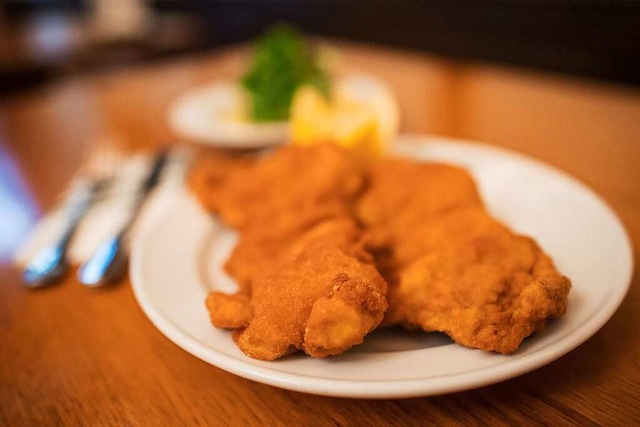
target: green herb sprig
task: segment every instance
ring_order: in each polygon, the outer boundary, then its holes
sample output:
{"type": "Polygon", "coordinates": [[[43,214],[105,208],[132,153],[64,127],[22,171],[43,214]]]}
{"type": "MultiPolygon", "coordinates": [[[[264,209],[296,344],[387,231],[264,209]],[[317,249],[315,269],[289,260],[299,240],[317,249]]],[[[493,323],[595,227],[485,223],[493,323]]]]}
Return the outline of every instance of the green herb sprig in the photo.
{"type": "Polygon", "coordinates": [[[327,96],[329,91],[329,78],[318,64],[317,58],[311,47],[298,32],[288,26],[278,25],[270,30],[257,40],[248,71],[241,78],[241,84],[249,92],[249,110],[251,118],[257,122],[281,121],[289,118],[292,99],[297,88],[303,85],[313,85],[327,96]]]}

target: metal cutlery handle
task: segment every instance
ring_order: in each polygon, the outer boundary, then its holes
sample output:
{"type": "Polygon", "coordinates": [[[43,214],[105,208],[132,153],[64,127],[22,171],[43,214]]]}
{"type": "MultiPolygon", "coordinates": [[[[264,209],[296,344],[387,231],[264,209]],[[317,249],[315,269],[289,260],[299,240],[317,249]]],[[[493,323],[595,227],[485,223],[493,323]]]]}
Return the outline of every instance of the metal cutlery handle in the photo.
{"type": "Polygon", "coordinates": [[[140,187],[136,195],[136,197],[129,219],[122,228],[119,234],[125,234],[128,229],[135,220],[148,195],[158,183],[169,157],[169,151],[166,149],[159,153],[156,157],[152,167],[149,173],[140,187]]]}
{"type": "Polygon", "coordinates": [[[64,228],[55,242],[39,251],[26,267],[23,273],[23,282],[25,286],[33,288],[51,284],[63,276],[68,269],[67,250],[73,236],[79,224],[93,202],[98,189],[98,184],[86,181],[80,181],[72,191],[63,209],[63,213],[66,217],[64,228]]]}
{"type": "Polygon", "coordinates": [[[90,259],[81,266],[78,271],[78,280],[86,286],[97,287],[121,279],[126,271],[127,258],[125,237],[129,229],[137,217],[148,195],[159,181],[169,156],[168,149],[158,154],[148,175],[141,185],[133,205],[128,219],[118,232],[104,240],[90,259]]]}

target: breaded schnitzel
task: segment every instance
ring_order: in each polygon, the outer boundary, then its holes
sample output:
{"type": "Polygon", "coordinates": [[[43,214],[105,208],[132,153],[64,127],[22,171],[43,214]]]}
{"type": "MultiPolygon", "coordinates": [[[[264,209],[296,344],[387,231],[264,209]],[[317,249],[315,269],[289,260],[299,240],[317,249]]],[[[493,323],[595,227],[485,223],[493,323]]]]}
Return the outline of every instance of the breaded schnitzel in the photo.
{"type": "Polygon", "coordinates": [[[514,352],[525,337],[543,328],[549,319],[564,315],[571,281],[558,273],[550,259],[532,239],[514,233],[487,214],[470,173],[456,166],[388,158],[370,165],[365,175],[360,164],[338,147],[320,145],[308,147],[284,147],[264,159],[232,161],[217,158],[202,166],[218,170],[193,174],[192,183],[204,205],[240,232],[240,239],[225,267],[241,286],[235,296],[214,292],[206,300],[213,325],[234,330],[233,337],[244,353],[257,359],[273,360],[300,349],[315,358],[338,354],[359,343],[384,318],[384,324],[444,332],[461,345],[504,353],[514,352]]]}
{"type": "Polygon", "coordinates": [[[286,246],[306,231],[321,222],[335,218],[345,218],[350,216],[350,208],[343,203],[334,202],[305,209],[294,211],[282,211],[265,218],[263,222],[248,225],[243,229],[238,242],[225,264],[225,269],[236,281],[241,289],[248,289],[253,278],[260,276],[265,268],[270,266],[273,260],[282,250],[286,246]]]}
{"type": "Polygon", "coordinates": [[[363,233],[350,218],[339,218],[321,222],[281,248],[271,261],[251,283],[251,295],[227,295],[216,292],[211,293],[207,300],[212,322],[215,326],[234,329],[234,339],[242,351],[251,357],[266,360],[273,360],[296,351],[301,350],[314,357],[323,357],[339,354],[362,342],[364,337],[379,324],[387,307],[385,282],[376,269],[370,255],[364,248],[363,233]]]}
{"type": "Polygon", "coordinates": [[[457,342],[466,346],[505,353],[513,352],[525,337],[543,328],[548,319],[561,316],[565,311],[570,282],[556,271],[551,261],[533,240],[513,233],[486,213],[472,177],[464,169],[443,164],[421,163],[400,159],[384,159],[369,170],[369,183],[357,205],[358,216],[374,236],[376,263],[389,284],[389,309],[384,320],[384,325],[396,325],[446,333],[457,342]]]}
{"type": "MultiPolygon", "coordinates": [[[[571,286],[569,280],[558,273],[550,259],[532,239],[514,234],[506,227],[490,217],[481,207],[453,210],[427,222],[411,236],[415,260],[402,267],[399,273],[399,281],[389,289],[390,308],[385,322],[389,324],[400,324],[409,328],[419,327],[428,332],[437,331],[446,333],[457,343],[471,347],[508,354],[516,350],[524,338],[543,328],[549,319],[562,316],[566,309],[567,297],[571,286]]],[[[404,245],[411,247],[408,240],[404,245]]]]}
{"type": "Polygon", "coordinates": [[[207,159],[196,166],[196,170],[192,175],[191,186],[207,209],[218,214],[227,225],[239,230],[253,223],[263,225],[283,212],[304,213],[325,205],[339,203],[347,205],[351,203],[361,188],[363,180],[363,169],[346,150],[331,144],[321,144],[302,147],[285,146],[267,156],[251,160],[244,160],[237,163],[226,159],[213,158],[207,159]]]}
{"type": "Polygon", "coordinates": [[[371,234],[372,249],[376,256],[376,262],[386,279],[393,280],[398,271],[400,259],[404,252],[411,252],[413,244],[407,242],[418,228],[430,218],[450,210],[466,206],[481,206],[482,202],[474,181],[470,174],[462,168],[447,164],[418,162],[399,158],[384,158],[371,166],[367,172],[367,185],[356,205],[356,215],[371,234]]]}
{"type": "Polygon", "coordinates": [[[391,237],[400,237],[428,217],[460,206],[481,205],[482,202],[473,179],[465,169],[456,166],[438,163],[422,163],[399,158],[384,158],[371,166],[367,172],[368,185],[357,203],[357,216],[366,226],[374,230],[378,229],[391,237]]]}
{"type": "Polygon", "coordinates": [[[364,248],[364,234],[351,218],[351,206],[362,185],[363,169],[344,149],[331,145],[318,145],[310,147],[284,147],[267,157],[236,163],[215,158],[200,164],[207,169],[218,167],[221,172],[195,172],[190,183],[206,207],[220,216],[223,221],[240,232],[240,241],[226,264],[226,269],[238,282],[240,290],[235,296],[214,292],[206,299],[212,322],[219,327],[235,329],[234,338],[241,349],[251,357],[272,360],[300,349],[315,357],[338,354],[359,343],[382,319],[386,306],[386,283],[376,270],[371,256],[364,248]]]}

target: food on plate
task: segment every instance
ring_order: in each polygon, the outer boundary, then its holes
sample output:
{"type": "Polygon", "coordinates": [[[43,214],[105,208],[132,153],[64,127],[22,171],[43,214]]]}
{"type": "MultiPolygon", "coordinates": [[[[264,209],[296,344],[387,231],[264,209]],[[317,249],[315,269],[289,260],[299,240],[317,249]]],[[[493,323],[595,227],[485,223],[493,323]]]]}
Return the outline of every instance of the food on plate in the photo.
{"type": "Polygon", "coordinates": [[[207,210],[213,212],[217,212],[218,200],[216,191],[228,177],[231,172],[237,173],[241,170],[248,167],[253,163],[252,159],[242,157],[236,158],[223,155],[212,155],[214,154],[200,158],[190,174],[188,185],[196,196],[203,207],[207,210]]]}
{"type": "Polygon", "coordinates": [[[350,218],[345,217],[321,222],[281,248],[281,250],[251,283],[250,298],[243,294],[227,295],[216,292],[211,293],[207,300],[212,322],[215,326],[234,329],[234,340],[243,352],[251,357],[264,360],[273,360],[300,350],[314,357],[323,357],[340,354],[353,346],[362,342],[364,337],[379,324],[387,307],[385,282],[376,269],[371,256],[364,247],[364,234],[350,218]]]}
{"type": "Polygon", "coordinates": [[[314,87],[326,96],[329,90],[329,78],[321,66],[318,55],[299,33],[292,28],[279,24],[257,39],[248,71],[241,77],[240,81],[248,96],[248,109],[252,120],[256,122],[264,122],[283,121],[289,118],[290,110],[293,97],[296,90],[303,85],[314,87]]]}
{"type": "Polygon", "coordinates": [[[369,159],[379,157],[385,150],[397,131],[398,123],[398,111],[395,101],[389,91],[383,83],[370,77],[355,74],[336,80],[332,86],[330,99],[315,88],[307,85],[297,90],[293,102],[291,113],[291,140],[293,144],[306,145],[330,141],[355,152],[361,157],[369,159]]]}
{"type": "Polygon", "coordinates": [[[191,185],[204,206],[240,233],[238,243],[224,266],[240,287],[234,295],[212,292],[206,302],[213,325],[233,330],[233,338],[243,352],[256,359],[273,360],[300,350],[314,357],[337,355],[362,342],[366,335],[380,325],[443,332],[463,346],[507,354],[514,352],[525,338],[543,328],[549,320],[565,314],[571,282],[557,271],[552,261],[532,239],[515,233],[495,219],[486,210],[471,174],[461,167],[396,158],[358,160],[353,152],[334,143],[287,146],[260,157],[232,159],[223,157],[203,159],[192,174],[191,185]]]}
{"type": "Polygon", "coordinates": [[[556,271],[552,263],[533,240],[515,234],[491,217],[485,210],[473,179],[466,170],[450,165],[414,162],[401,159],[383,159],[369,168],[368,186],[357,203],[357,215],[371,233],[379,269],[389,283],[389,309],[383,324],[443,332],[464,346],[505,353],[514,352],[525,337],[543,328],[548,320],[563,315],[571,282],[556,271]]]}
{"type": "Polygon", "coordinates": [[[408,236],[405,244],[413,247],[415,260],[400,268],[398,281],[391,285],[389,295],[390,308],[386,320],[386,324],[399,324],[409,328],[421,328],[427,332],[435,331],[444,332],[461,345],[508,354],[516,350],[524,338],[543,328],[549,319],[559,317],[565,313],[568,294],[571,286],[570,281],[556,270],[551,260],[532,239],[515,234],[506,227],[490,217],[481,206],[451,210],[425,222],[408,236]]]}
{"type": "Polygon", "coordinates": [[[378,79],[340,65],[338,52],[330,46],[310,42],[301,34],[288,26],[276,25],[256,40],[243,73],[230,80],[222,80],[192,89],[178,98],[170,112],[171,126],[176,133],[191,140],[224,147],[245,149],[281,145],[288,141],[303,145],[332,142],[369,157],[378,156],[396,135],[399,121],[398,106],[390,88],[378,79]]]}
{"type": "Polygon", "coordinates": [[[206,208],[218,214],[227,225],[237,229],[242,229],[250,224],[273,225],[268,219],[291,218],[291,221],[297,221],[297,216],[334,204],[351,205],[363,184],[363,170],[361,165],[346,151],[332,144],[322,144],[305,147],[286,146],[267,156],[253,160],[242,160],[237,165],[230,160],[210,159],[201,162],[192,176],[191,185],[206,208]],[[222,165],[219,170],[214,170],[218,164],[222,165]]]}
{"type": "Polygon", "coordinates": [[[251,304],[250,293],[247,289],[240,289],[236,294],[230,294],[219,292],[210,292],[206,300],[206,304],[212,324],[220,328],[231,329],[244,328],[250,323],[253,316],[251,304]]]}
{"type": "Polygon", "coordinates": [[[368,185],[356,203],[356,212],[358,217],[372,235],[372,244],[375,249],[379,266],[386,276],[391,276],[414,255],[415,242],[409,239],[421,225],[430,218],[441,213],[464,206],[481,206],[482,202],[479,193],[472,177],[465,169],[450,165],[435,163],[420,163],[398,158],[384,158],[370,166],[368,170],[368,185]]]}
{"type": "Polygon", "coordinates": [[[225,264],[225,269],[236,281],[241,289],[248,288],[253,278],[259,276],[263,270],[271,265],[273,259],[281,252],[283,248],[304,232],[321,222],[335,218],[346,217],[350,215],[350,208],[343,203],[336,201],[322,205],[314,206],[308,209],[276,212],[269,216],[263,218],[261,222],[249,225],[243,228],[237,244],[225,264]],[[265,223],[270,225],[265,227],[265,223]]]}
{"type": "Polygon", "coordinates": [[[343,76],[334,76],[326,61],[322,62],[322,51],[315,49],[294,29],[283,26],[276,26],[259,38],[256,43],[247,72],[241,77],[240,82],[245,91],[244,103],[238,103],[232,117],[243,117],[242,111],[248,111],[247,117],[254,122],[291,121],[291,141],[295,144],[307,145],[330,141],[369,157],[376,156],[382,152],[396,133],[398,124],[398,113],[396,103],[387,87],[382,82],[367,76],[355,74],[343,76]]]}
{"type": "Polygon", "coordinates": [[[385,158],[373,164],[368,170],[368,186],[357,202],[358,217],[370,228],[382,230],[384,228],[389,238],[403,236],[408,231],[405,227],[418,225],[427,217],[462,206],[483,204],[474,181],[469,172],[460,167],[438,163],[423,163],[397,158],[385,158]]]}
{"type": "Polygon", "coordinates": [[[359,343],[382,320],[386,305],[386,284],[376,269],[371,256],[364,246],[366,236],[351,217],[351,206],[363,183],[363,167],[348,152],[334,145],[324,144],[305,147],[286,147],[269,156],[252,160],[235,160],[213,157],[200,162],[191,177],[191,185],[205,207],[218,214],[229,225],[240,231],[240,240],[227,263],[227,269],[239,284],[238,294],[230,295],[214,292],[206,300],[213,325],[234,330],[234,338],[241,349],[251,357],[269,361],[301,349],[315,358],[338,354],[359,343]]]}

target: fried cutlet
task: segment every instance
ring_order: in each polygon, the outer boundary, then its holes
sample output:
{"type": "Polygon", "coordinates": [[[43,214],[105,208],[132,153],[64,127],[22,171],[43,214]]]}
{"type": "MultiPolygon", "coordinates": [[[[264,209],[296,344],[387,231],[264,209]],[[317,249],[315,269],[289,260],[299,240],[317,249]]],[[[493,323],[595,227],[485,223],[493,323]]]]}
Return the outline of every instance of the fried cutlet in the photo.
{"type": "Polygon", "coordinates": [[[423,224],[405,243],[414,252],[407,259],[416,259],[400,269],[398,282],[389,289],[389,311],[385,320],[387,324],[399,324],[409,328],[421,328],[428,332],[435,331],[444,332],[458,343],[470,347],[507,354],[516,350],[525,337],[544,328],[548,320],[564,314],[571,285],[567,278],[558,273],[550,259],[532,239],[515,234],[490,216],[480,207],[453,210],[423,224]]]}
{"type": "Polygon", "coordinates": [[[414,230],[430,218],[453,209],[466,206],[482,206],[482,201],[473,179],[465,169],[456,166],[437,163],[416,162],[411,160],[399,158],[385,158],[372,165],[367,171],[367,185],[356,204],[356,215],[370,233],[372,249],[376,255],[377,263],[386,278],[392,279],[398,270],[396,251],[406,246],[405,240],[413,234],[414,230]]]}
{"type": "Polygon", "coordinates": [[[369,169],[369,183],[357,205],[358,216],[373,234],[377,265],[389,284],[389,309],[384,320],[384,325],[397,325],[447,333],[457,342],[466,346],[505,353],[513,352],[524,338],[543,327],[548,319],[561,316],[565,311],[570,282],[556,271],[551,261],[533,240],[513,233],[486,213],[472,177],[463,169],[454,166],[397,159],[385,159],[369,169]]]}
{"type": "Polygon", "coordinates": [[[196,166],[190,180],[191,187],[205,208],[219,215],[223,222],[241,232],[239,242],[225,265],[227,272],[231,274],[245,293],[249,292],[251,279],[288,243],[317,223],[326,219],[351,215],[352,205],[355,194],[360,190],[363,179],[363,168],[347,151],[334,145],[327,144],[308,147],[283,147],[268,155],[260,158],[233,158],[218,156],[204,157],[196,166]]]}
{"type": "Polygon", "coordinates": [[[236,245],[225,264],[225,270],[235,279],[241,290],[249,291],[252,279],[260,276],[262,271],[270,266],[272,262],[284,248],[306,231],[321,222],[335,218],[350,217],[350,208],[343,203],[334,202],[295,211],[282,211],[265,218],[264,222],[247,225],[243,230],[236,245]]]}
{"type": "Polygon", "coordinates": [[[233,228],[240,230],[252,224],[260,224],[265,227],[269,226],[268,220],[278,216],[281,212],[301,213],[312,210],[317,207],[339,203],[350,205],[363,184],[363,170],[359,163],[345,150],[332,144],[321,144],[306,147],[287,146],[280,148],[270,155],[248,161],[244,160],[235,165],[229,160],[211,159],[203,160],[191,177],[191,186],[207,209],[219,215],[223,222],[233,228]]]}
{"type": "Polygon", "coordinates": [[[367,172],[368,185],[357,202],[357,215],[366,226],[372,229],[380,228],[383,234],[404,235],[408,227],[413,227],[424,220],[428,216],[461,206],[483,205],[474,181],[470,174],[463,168],[447,164],[418,162],[400,158],[385,158],[372,165],[367,172]]]}
{"type": "Polygon", "coordinates": [[[230,166],[222,161],[223,176],[218,173],[202,174],[199,188],[208,191],[205,204],[241,233],[240,241],[225,266],[240,285],[240,292],[232,296],[214,292],[206,299],[213,325],[234,330],[235,343],[249,356],[270,361],[299,350],[318,358],[339,353],[362,341],[363,337],[379,324],[389,300],[384,324],[444,332],[464,346],[511,354],[527,336],[543,328],[548,320],[565,313],[570,281],[558,273],[550,259],[532,239],[515,234],[485,212],[474,181],[464,169],[453,166],[386,158],[371,165],[367,173],[367,186],[358,198],[364,178],[360,166],[337,147],[321,146],[307,148],[284,148],[267,158],[230,166]],[[367,231],[360,230],[352,218],[354,198],[356,215],[367,231]],[[375,253],[375,266],[368,249],[375,253]],[[388,288],[378,269],[389,283],[388,288]]]}
{"type": "Polygon", "coordinates": [[[216,212],[219,208],[219,202],[217,197],[217,193],[233,170],[237,174],[241,170],[247,170],[254,162],[253,158],[246,157],[234,157],[218,153],[213,153],[199,158],[189,175],[188,185],[193,194],[196,196],[203,208],[210,212],[216,212]]]}
{"type": "Polygon", "coordinates": [[[386,283],[375,268],[371,255],[364,249],[364,234],[350,218],[344,217],[321,222],[281,248],[271,261],[270,265],[264,268],[259,276],[252,279],[250,295],[227,295],[216,292],[210,293],[207,302],[212,322],[217,327],[234,329],[234,340],[243,352],[251,357],[264,360],[273,360],[300,350],[314,357],[323,357],[340,354],[354,345],[361,343],[364,337],[379,324],[387,307],[386,295],[386,283]]]}

